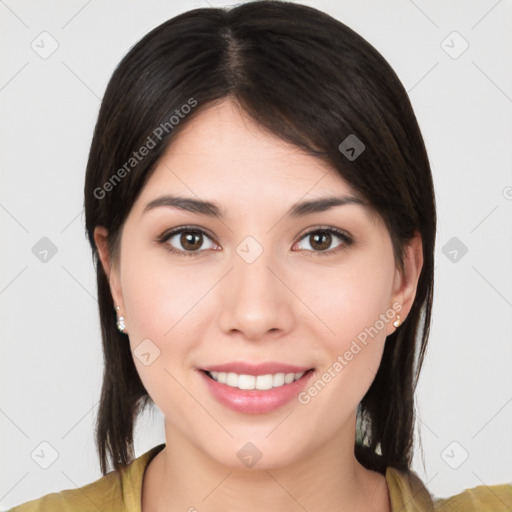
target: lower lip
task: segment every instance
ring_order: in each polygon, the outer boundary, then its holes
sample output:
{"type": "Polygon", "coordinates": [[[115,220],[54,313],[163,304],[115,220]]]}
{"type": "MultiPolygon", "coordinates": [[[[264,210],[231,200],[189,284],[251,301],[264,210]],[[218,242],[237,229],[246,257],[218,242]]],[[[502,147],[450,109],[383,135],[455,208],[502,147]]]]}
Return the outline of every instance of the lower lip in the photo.
{"type": "Polygon", "coordinates": [[[314,371],[308,371],[299,379],[289,384],[267,390],[243,390],[220,383],[211,378],[203,371],[198,371],[205,382],[212,395],[222,404],[235,411],[247,414],[264,414],[275,410],[285,405],[295,398],[305,388],[314,371]]]}

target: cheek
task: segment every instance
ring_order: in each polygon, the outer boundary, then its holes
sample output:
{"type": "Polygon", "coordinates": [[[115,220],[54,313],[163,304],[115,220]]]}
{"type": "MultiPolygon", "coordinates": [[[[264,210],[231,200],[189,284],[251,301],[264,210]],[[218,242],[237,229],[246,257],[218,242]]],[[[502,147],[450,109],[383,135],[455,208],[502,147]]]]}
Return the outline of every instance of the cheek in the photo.
{"type": "Polygon", "coordinates": [[[329,335],[323,336],[331,350],[342,350],[347,348],[351,341],[358,338],[364,341],[365,333],[372,338],[385,339],[387,332],[387,327],[394,317],[391,301],[393,288],[394,266],[392,254],[381,253],[362,257],[348,265],[340,266],[334,273],[331,267],[324,271],[324,275],[317,275],[315,293],[310,294],[311,302],[319,313],[319,317],[329,329],[329,335]]]}
{"type": "Polygon", "coordinates": [[[187,271],[183,268],[171,265],[159,255],[150,262],[148,257],[138,259],[135,249],[123,260],[121,270],[121,279],[127,319],[126,323],[135,366],[143,384],[156,405],[160,408],[167,418],[174,422],[186,421],[189,415],[187,408],[193,405],[180,383],[189,388],[189,383],[185,380],[190,377],[185,370],[190,367],[191,355],[198,341],[193,336],[205,314],[203,298],[212,286],[213,276],[187,271]]]}
{"type": "Polygon", "coordinates": [[[325,355],[319,373],[319,381],[304,400],[318,396],[317,405],[323,404],[326,410],[332,410],[332,404],[342,401],[346,406],[338,410],[339,414],[356,407],[370,386],[378,370],[385,344],[388,328],[394,320],[395,313],[391,306],[394,274],[394,262],[391,247],[388,252],[383,251],[353,260],[350,265],[340,266],[335,273],[330,269],[322,271],[324,275],[317,275],[317,282],[322,284],[323,288],[316,286],[317,293],[310,295],[311,304],[315,304],[322,322],[316,322],[318,329],[315,337],[321,339],[325,355]]]}
{"type": "Polygon", "coordinates": [[[145,250],[125,250],[121,271],[122,292],[125,304],[127,329],[137,371],[146,389],[154,401],[163,411],[171,396],[173,402],[188,403],[187,398],[177,381],[187,384],[184,380],[191,378],[189,370],[197,362],[195,358],[196,353],[201,347],[202,336],[198,334],[204,330],[208,321],[212,319],[210,291],[219,279],[207,265],[192,267],[170,262],[165,250],[160,251],[154,250],[151,255],[145,250]]]}
{"type": "Polygon", "coordinates": [[[131,337],[139,339],[148,338],[154,339],[157,344],[167,343],[188,324],[197,314],[198,306],[202,298],[212,286],[213,276],[200,271],[192,271],[185,266],[172,264],[163,249],[152,249],[152,255],[142,249],[124,253],[129,255],[123,261],[121,277],[123,298],[124,298],[127,317],[127,326],[131,337]]]}

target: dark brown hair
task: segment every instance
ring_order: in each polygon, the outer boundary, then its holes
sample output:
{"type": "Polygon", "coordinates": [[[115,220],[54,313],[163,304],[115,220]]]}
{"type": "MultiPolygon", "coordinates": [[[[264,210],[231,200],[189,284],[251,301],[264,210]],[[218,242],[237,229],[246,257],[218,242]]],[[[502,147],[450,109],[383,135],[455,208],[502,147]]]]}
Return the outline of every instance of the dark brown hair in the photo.
{"type": "Polygon", "coordinates": [[[116,328],[116,315],[106,274],[99,261],[93,235],[95,226],[104,226],[109,232],[108,244],[112,259],[118,258],[120,235],[127,215],[162,154],[177,133],[203,109],[231,97],[266,130],[330,164],[348,184],[361,194],[383,219],[389,231],[398,267],[402,264],[403,248],[417,231],[422,237],[424,261],[412,309],[403,324],[387,339],[380,368],[357,410],[358,422],[364,436],[355,443],[355,455],[364,467],[384,473],[387,465],[407,471],[411,466],[415,416],[414,394],[428,339],[433,295],[434,250],[436,227],[435,199],[429,163],[421,134],[405,89],[388,63],[367,41],[339,21],[314,8],[288,2],[265,0],[241,4],[232,8],[199,8],[174,17],[151,31],[129,51],[113,73],[102,102],[90,150],[85,181],[86,231],[91,245],[96,272],[104,356],[104,375],[95,433],[102,474],[107,474],[109,460],[115,470],[133,460],[133,431],[138,415],[152,402],[137,373],[126,336],[116,328]],[[365,150],[353,161],[337,147],[351,134],[364,143],[365,150]],[[149,148],[141,158],[141,147],[149,148]]]}

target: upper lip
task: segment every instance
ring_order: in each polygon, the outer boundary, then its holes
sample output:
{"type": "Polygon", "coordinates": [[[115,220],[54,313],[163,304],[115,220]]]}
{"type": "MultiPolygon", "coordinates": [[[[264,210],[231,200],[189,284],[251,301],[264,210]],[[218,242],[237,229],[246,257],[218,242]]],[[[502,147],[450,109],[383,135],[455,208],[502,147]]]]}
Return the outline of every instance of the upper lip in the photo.
{"type": "Polygon", "coordinates": [[[210,365],[205,367],[201,367],[200,370],[211,372],[222,372],[256,376],[280,373],[301,373],[313,368],[312,367],[298,366],[288,364],[279,362],[267,362],[258,364],[246,362],[230,362],[217,365],[210,365]]]}

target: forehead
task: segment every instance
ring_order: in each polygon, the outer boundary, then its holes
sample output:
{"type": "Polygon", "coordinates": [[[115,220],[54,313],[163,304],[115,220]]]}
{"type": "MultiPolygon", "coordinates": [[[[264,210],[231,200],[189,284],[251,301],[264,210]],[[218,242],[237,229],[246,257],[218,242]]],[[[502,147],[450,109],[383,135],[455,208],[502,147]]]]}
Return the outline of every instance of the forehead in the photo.
{"type": "Polygon", "coordinates": [[[247,194],[264,196],[269,200],[280,200],[285,195],[299,195],[296,200],[306,194],[318,194],[333,192],[356,195],[355,191],[345,182],[333,168],[323,161],[270,133],[260,126],[233,101],[225,100],[196,114],[175,137],[159,161],[143,192],[146,197],[165,187],[196,193],[200,195],[236,191],[237,195],[247,194]]]}

